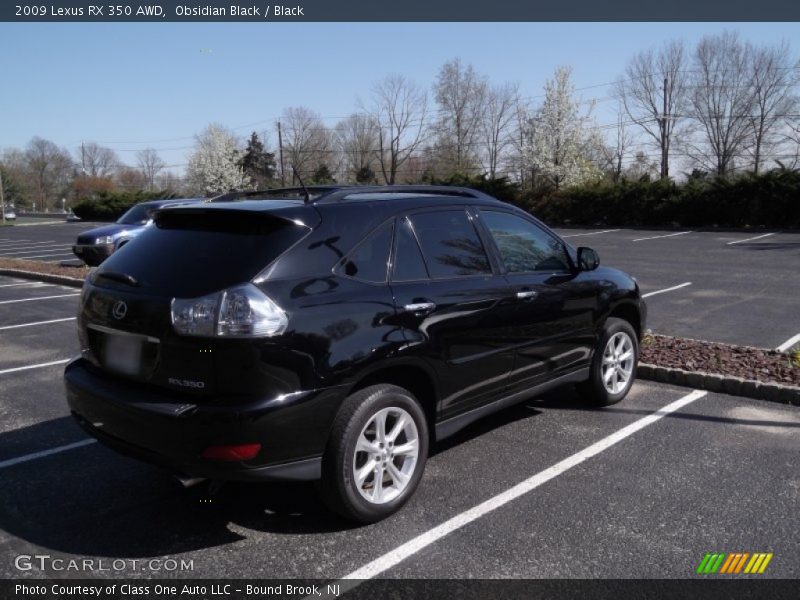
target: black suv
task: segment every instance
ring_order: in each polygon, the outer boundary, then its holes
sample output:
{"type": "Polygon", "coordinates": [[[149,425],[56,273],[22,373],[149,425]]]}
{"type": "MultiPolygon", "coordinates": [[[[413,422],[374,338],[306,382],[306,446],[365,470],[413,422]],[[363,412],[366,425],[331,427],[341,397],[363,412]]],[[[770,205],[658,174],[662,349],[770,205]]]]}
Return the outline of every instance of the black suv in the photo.
{"type": "Polygon", "coordinates": [[[472,189],[430,186],[392,186],[297,189],[230,194],[202,204],[157,211],[151,226],[89,274],[82,293],[78,323],[82,355],[65,368],[66,391],[72,414],[91,435],[119,451],[187,476],[226,480],[320,480],[320,490],[331,507],[349,518],[369,523],[391,514],[410,498],[422,477],[429,446],[483,416],[562,384],[578,384],[589,400],[602,405],[621,401],[633,384],[646,309],[635,280],[618,270],[598,266],[598,255],[589,248],[574,249],[528,213],[472,189]]]}

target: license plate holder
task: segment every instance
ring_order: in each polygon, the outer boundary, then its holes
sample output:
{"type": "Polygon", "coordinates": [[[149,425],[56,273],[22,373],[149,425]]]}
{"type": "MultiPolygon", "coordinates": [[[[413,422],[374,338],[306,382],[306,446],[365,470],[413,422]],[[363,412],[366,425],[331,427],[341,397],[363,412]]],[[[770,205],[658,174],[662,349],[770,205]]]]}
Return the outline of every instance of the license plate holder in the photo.
{"type": "Polygon", "coordinates": [[[110,369],[126,375],[138,375],[141,369],[142,340],[134,336],[130,336],[110,334],[106,334],[103,352],[105,366],[110,369]]]}

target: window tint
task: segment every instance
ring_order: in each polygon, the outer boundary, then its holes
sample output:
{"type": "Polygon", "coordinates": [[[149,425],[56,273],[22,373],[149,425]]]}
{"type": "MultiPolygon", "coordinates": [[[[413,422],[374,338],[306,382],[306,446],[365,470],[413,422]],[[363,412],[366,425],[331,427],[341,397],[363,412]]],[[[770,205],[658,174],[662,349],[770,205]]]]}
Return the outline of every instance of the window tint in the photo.
{"type": "Polygon", "coordinates": [[[397,243],[393,276],[393,281],[410,281],[427,279],[428,275],[419,246],[412,230],[408,218],[404,218],[398,222],[397,235],[397,243]]]}
{"type": "MultiPolygon", "coordinates": [[[[200,210],[185,212],[177,210],[162,216],[157,224],[148,226],[139,234],[103,263],[101,269],[130,275],[140,282],[141,289],[154,293],[189,298],[220,290],[235,284],[249,281],[306,234],[309,229],[266,214],[255,214],[242,211],[200,210]]],[[[106,279],[102,285],[110,285],[106,279]]]]}
{"type": "Polygon", "coordinates": [[[432,278],[447,278],[491,273],[488,257],[472,224],[464,211],[445,211],[432,213],[424,213],[412,216],[411,220],[420,242],[427,266],[432,278]]]}
{"type": "Polygon", "coordinates": [[[495,241],[508,271],[514,273],[537,271],[546,271],[551,272],[568,270],[569,266],[562,243],[534,224],[519,217],[506,213],[482,211],[481,214],[495,241]]]}
{"type": "Polygon", "coordinates": [[[392,224],[388,223],[366,237],[349,255],[342,259],[337,267],[336,272],[342,275],[369,282],[380,283],[386,281],[388,264],[392,235],[392,224]]]}

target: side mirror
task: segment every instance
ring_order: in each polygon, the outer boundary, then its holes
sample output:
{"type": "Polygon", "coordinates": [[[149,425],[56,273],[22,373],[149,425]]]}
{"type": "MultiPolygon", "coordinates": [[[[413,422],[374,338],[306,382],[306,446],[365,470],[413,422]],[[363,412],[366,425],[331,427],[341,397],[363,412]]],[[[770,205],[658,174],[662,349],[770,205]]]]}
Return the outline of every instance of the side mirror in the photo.
{"type": "Polygon", "coordinates": [[[595,269],[599,266],[600,262],[599,256],[596,251],[588,247],[579,247],[577,250],[577,261],[579,270],[586,271],[590,271],[595,269]]]}

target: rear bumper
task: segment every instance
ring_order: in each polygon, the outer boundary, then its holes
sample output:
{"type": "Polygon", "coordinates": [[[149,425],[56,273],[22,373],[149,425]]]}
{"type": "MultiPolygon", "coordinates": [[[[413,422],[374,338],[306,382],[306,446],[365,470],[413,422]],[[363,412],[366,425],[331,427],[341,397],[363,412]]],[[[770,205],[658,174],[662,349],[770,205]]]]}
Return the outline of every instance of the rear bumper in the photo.
{"type": "Polygon", "coordinates": [[[229,480],[314,480],[320,477],[321,458],[333,419],[343,397],[344,390],[338,387],[297,393],[277,398],[229,398],[199,399],[188,396],[178,396],[153,387],[138,384],[104,374],[84,359],[77,359],[66,366],[64,377],[68,404],[73,415],[87,433],[118,452],[187,476],[229,480]],[[215,461],[200,458],[208,446],[261,443],[261,450],[252,460],[232,462],[215,461]]]}
{"type": "Polygon", "coordinates": [[[72,246],[72,250],[75,255],[82,260],[89,266],[98,266],[114,252],[114,244],[108,244],[93,245],[85,244],[77,244],[72,246]]]}

